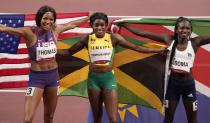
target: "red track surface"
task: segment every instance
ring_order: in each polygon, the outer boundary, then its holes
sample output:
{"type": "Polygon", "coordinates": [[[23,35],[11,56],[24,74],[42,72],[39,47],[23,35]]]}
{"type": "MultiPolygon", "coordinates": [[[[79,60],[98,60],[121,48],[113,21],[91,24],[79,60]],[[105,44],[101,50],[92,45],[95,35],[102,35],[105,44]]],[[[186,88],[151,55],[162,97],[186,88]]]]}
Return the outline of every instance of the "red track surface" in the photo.
{"type": "MultiPolygon", "coordinates": [[[[87,118],[89,108],[89,104],[88,99],[80,98],[81,97],[65,96],[61,96],[58,101],[57,107],[54,119],[54,123],[85,123],[87,118]]],[[[21,92],[16,93],[14,92],[0,92],[0,123],[19,123],[23,122],[24,107],[24,103],[25,93],[21,92]]],[[[43,104],[41,101],[40,104],[36,112],[35,117],[33,123],[43,123],[43,104]]]]}

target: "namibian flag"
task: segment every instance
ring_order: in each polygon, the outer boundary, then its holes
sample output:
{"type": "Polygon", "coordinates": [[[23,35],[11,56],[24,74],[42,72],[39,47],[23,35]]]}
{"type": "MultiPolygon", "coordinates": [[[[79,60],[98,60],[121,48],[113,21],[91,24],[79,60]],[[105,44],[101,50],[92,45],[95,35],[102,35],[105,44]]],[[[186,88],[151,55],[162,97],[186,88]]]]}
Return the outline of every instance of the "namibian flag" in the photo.
{"type": "MultiPolygon", "coordinates": [[[[140,119],[142,120],[147,123],[162,122],[163,104],[164,92],[165,86],[164,82],[165,70],[165,62],[166,60],[164,55],[157,54],[153,53],[147,54],[140,53],[127,49],[121,47],[117,47],[114,58],[114,69],[116,74],[118,86],[119,96],[119,103],[123,103],[119,105],[119,116],[120,122],[135,123],[140,119]],[[127,114],[135,116],[131,118],[138,118],[135,122],[126,118],[132,117],[127,114]],[[146,119],[141,119],[144,117],[146,119]],[[133,105],[126,105],[131,104],[133,105]]],[[[86,83],[88,71],[88,64],[89,60],[88,56],[87,49],[82,50],[71,57],[63,57],[58,59],[60,74],[61,72],[61,84],[60,95],[63,96],[72,95],[76,96],[87,97],[87,90],[86,83]]],[[[200,94],[206,102],[205,104],[210,104],[210,89],[209,91],[210,84],[210,79],[208,75],[210,68],[210,46],[206,45],[199,49],[197,53],[193,69],[194,75],[196,82],[196,87],[198,91],[198,99],[200,99],[200,94]]],[[[122,20],[125,22],[127,22],[134,26],[150,31],[157,33],[168,33],[173,35],[173,26],[175,22],[175,19],[171,18],[166,19],[162,18],[142,18],[140,19],[122,20]]],[[[154,47],[158,48],[164,45],[154,41],[145,38],[139,37],[122,28],[119,33],[125,37],[129,41],[141,45],[149,47],[154,47]]],[[[209,20],[205,19],[193,19],[193,32],[192,36],[201,35],[210,35],[209,20]]],[[[66,48],[70,47],[79,39],[80,35],[86,34],[91,32],[91,28],[86,25],[85,29],[87,30],[82,33],[77,33],[73,35],[69,35],[61,39],[59,43],[59,48],[66,48]]],[[[201,108],[198,112],[200,111],[209,113],[210,109],[205,108],[201,108]]],[[[204,119],[206,113],[198,114],[198,116],[202,115],[202,118],[198,118],[200,122],[204,119]]],[[[180,109],[178,106],[178,111],[184,112],[182,104],[180,109]]],[[[177,115],[174,117],[182,117],[187,118],[184,116],[177,115]]],[[[202,107],[199,102],[202,102],[198,100],[198,106],[202,107]]],[[[106,122],[106,118],[102,119],[106,122]]]]}

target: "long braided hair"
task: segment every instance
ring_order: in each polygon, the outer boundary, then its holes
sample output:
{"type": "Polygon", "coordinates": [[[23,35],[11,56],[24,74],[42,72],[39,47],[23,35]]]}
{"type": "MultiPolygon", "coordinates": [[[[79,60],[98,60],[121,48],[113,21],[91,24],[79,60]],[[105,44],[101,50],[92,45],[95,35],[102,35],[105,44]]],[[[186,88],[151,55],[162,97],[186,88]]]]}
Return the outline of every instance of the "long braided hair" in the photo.
{"type": "Polygon", "coordinates": [[[174,31],[174,39],[175,41],[172,47],[172,51],[169,62],[169,67],[171,67],[173,59],[175,55],[175,50],[177,46],[178,42],[178,34],[176,32],[178,28],[179,23],[185,21],[189,22],[191,26],[191,32],[192,30],[192,25],[191,21],[187,18],[183,17],[179,17],[176,21],[174,31]]]}

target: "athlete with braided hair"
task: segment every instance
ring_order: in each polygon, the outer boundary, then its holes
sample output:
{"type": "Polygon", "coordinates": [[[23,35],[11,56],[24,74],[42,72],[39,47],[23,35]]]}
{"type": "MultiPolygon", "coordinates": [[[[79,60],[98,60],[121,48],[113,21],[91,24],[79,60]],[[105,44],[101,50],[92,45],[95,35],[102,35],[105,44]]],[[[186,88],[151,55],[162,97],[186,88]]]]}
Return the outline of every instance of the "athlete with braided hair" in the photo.
{"type": "Polygon", "coordinates": [[[172,123],[173,121],[175,111],[181,95],[183,100],[184,105],[187,115],[188,123],[197,123],[197,101],[196,94],[195,83],[192,72],[193,63],[194,61],[195,55],[199,47],[206,44],[210,43],[210,36],[198,36],[194,38],[190,38],[192,31],[192,25],[191,21],[187,18],[183,17],[179,17],[176,22],[175,25],[174,32],[174,36],[172,36],[168,34],[157,34],[150,32],[144,30],[139,28],[133,27],[127,24],[123,23],[117,24],[125,28],[135,34],[139,36],[145,37],[166,44],[169,48],[169,61],[170,77],[168,83],[165,99],[166,104],[165,107],[165,116],[164,123],[172,123]]]}

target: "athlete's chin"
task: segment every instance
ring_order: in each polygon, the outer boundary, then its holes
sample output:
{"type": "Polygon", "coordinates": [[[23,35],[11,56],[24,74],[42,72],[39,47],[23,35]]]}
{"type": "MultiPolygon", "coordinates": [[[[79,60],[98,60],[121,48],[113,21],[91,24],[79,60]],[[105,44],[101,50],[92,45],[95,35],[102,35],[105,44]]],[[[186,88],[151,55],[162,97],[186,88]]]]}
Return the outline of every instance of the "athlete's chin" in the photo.
{"type": "Polygon", "coordinates": [[[182,39],[186,39],[190,36],[186,35],[182,35],[181,37],[182,39]]]}
{"type": "Polygon", "coordinates": [[[49,25],[42,25],[41,28],[45,31],[49,31],[51,28],[51,26],[49,25]]]}
{"type": "Polygon", "coordinates": [[[105,34],[106,33],[96,33],[96,37],[99,38],[103,38],[105,34]]]}
{"type": "Polygon", "coordinates": [[[45,27],[43,29],[46,31],[48,31],[52,28],[48,27],[45,27]]]}
{"type": "Polygon", "coordinates": [[[188,37],[187,36],[183,36],[179,38],[183,40],[188,40],[188,37]]]}

